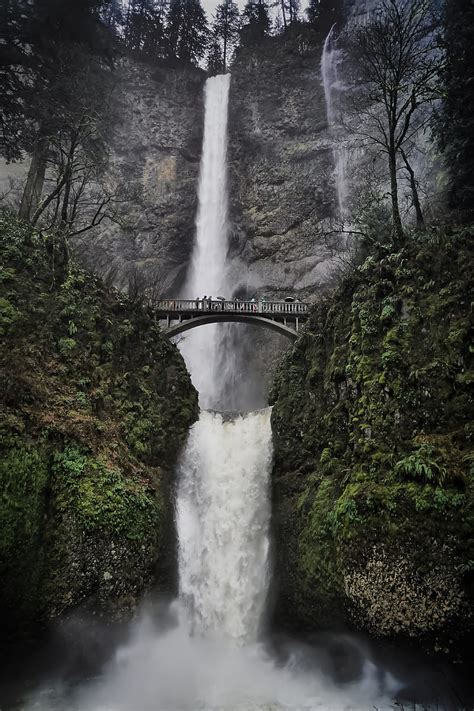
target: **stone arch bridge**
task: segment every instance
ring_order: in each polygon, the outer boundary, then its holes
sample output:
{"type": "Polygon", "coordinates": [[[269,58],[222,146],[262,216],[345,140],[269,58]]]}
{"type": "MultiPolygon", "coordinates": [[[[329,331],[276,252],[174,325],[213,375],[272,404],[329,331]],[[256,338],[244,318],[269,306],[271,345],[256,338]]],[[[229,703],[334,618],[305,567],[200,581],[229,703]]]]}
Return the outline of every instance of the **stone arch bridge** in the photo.
{"type": "Polygon", "coordinates": [[[293,340],[295,339],[302,324],[307,320],[309,313],[309,305],[299,301],[254,301],[197,299],[193,300],[176,300],[168,299],[159,301],[155,306],[159,320],[167,323],[163,333],[170,337],[175,336],[202,325],[224,322],[237,322],[250,324],[271,329],[293,340]]]}

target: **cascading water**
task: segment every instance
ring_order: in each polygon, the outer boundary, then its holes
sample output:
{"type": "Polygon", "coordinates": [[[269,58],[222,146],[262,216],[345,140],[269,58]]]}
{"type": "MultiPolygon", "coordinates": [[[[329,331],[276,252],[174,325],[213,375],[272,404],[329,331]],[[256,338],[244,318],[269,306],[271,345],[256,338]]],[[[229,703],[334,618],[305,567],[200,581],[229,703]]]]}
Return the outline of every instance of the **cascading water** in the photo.
{"type": "Polygon", "coordinates": [[[337,107],[337,97],[342,89],[339,73],[340,52],[335,45],[335,25],[333,25],[327,36],[323,46],[323,51],[321,61],[321,75],[324,91],[328,125],[333,142],[334,176],[338,207],[338,216],[343,219],[348,216],[348,204],[349,192],[347,172],[348,172],[349,152],[342,134],[340,116],[337,107]]]}
{"type": "MultiPolygon", "coordinates": [[[[205,295],[215,297],[223,292],[227,293],[230,287],[226,282],[228,239],[228,207],[226,155],[227,151],[227,123],[230,74],[209,78],[205,85],[205,110],[204,133],[198,193],[199,202],[196,224],[196,238],[191,259],[191,266],[183,291],[183,298],[201,298],[205,295]]],[[[194,384],[198,390],[202,407],[217,407],[223,380],[221,372],[217,367],[222,333],[218,327],[212,325],[192,332],[184,340],[181,349],[190,370],[194,384]]]]}
{"type": "Polygon", "coordinates": [[[193,429],[182,463],[177,510],[179,541],[180,596],[191,612],[194,631],[221,636],[226,635],[236,640],[249,642],[256,639],[261,620],[268,586],[268,530],[269,518],[268,475],[271,459],[270,411],[266,410],[228,419],[220,413],[203,412],[198,423],[193,429]]]}
{"type": "MultiPolygon", "coordinates": [[[[241,416],[224,417],[220,414],[203,411],[191,434],[180,466],[177,502],[177,524],[179,544],[180,597],[189,614],[193,631],[226,635],[242,641],[256,636],[267,592],[269,510],[267,489],[271,458],[271,434],[268,410],[241,416]]],[[[230,78],[228,74],[207,79],[205,90],[205,122],[199,186],[199,202],[196,236],[189,277],[184,288],[185,294],[214,295],[232,288],[227,282],[228,216],[227,172],[226,164],[228,99],[230,78]]],[[[201,405],[208,407],[225,407],[222,398],[226,377],[232,372],[233,353],[225,350],[225,341],[218,326],[207,326],[191,334],[182,345],[182,351],[199,392],[201,405]]]]}

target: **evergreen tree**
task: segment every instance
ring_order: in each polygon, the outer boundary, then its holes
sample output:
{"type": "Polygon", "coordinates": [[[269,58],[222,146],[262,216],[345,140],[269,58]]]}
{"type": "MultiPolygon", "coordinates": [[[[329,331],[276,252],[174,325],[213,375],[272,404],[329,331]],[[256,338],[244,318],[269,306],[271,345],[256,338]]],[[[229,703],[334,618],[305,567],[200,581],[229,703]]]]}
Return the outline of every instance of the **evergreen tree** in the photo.
{"type": "Polygon", "coordinates": [[[289,26],[293,24],[299,20],[300,0],[280,0],[281,14],[284,29],[286,30],[289,26]]]}
{"type": "Polygon", "coordinates": [[[9,159],[20,159],[26,152],[33,156],[20,210],[22,218],[29,219],[41,195],[44,182],[50,137],[56,133],[62,117],[76,97],[70,89],[75,71],[83,71],[84,62],[69,61],[71,57],[95,58],[106,67],[113,57],[113,44],[100,16],[107,3],[102,0],[0,0],[1,33],[0,42],[0,82],[4,91],[0,92],[0,121],[1,131],[0,152],[9,159]],[[66,58],[69,68],[64,81],[57,80],[66,58]]]}
{"type": "Polygon", "coordinates": [[[240,16],[237,4],[232,0],[226,0],[217,6],[213,26],[213,35],[216,41],[221,43],[223,72],[225,72],[228,64],[228,60],[237,42],[240,28],[240,16]]]}
{"type": "Polygon", "coordinates": [[[208,54],[207,70],[210,75],[220,74],[225,72],[225,68],[223,56],[221,47],[220,42],[216,39],[214,39],[210,46],[208,54]]]}
{"type": "Polygon", "coordinates": [[[441,141],[447,157],[451,178],[450,203],[451,208],[457,211],[464,220],[471,220],[474,215],[474,83],[473,79],[474,53],[474,6],[472,2],[466,4],[465,0],[447,0],[445,12],[445,34],[446,70],[444,75],[445,87],[445,97],[441,122],[441,141]]]}
{"type": "Polygon", "coordinates": [[[341,26],[344,21],[344,13],[343,0],[310,0],[309,4],[305,12],[309,23],[315,29],[319,30],[322,34],[326,35],[334,24],[341,26]]]}
{"type": "Polygon", "coordinates": [[[170,55],[175,57],[182,61],[196,63],[204,56],[208,45],[209,31],[206,16],[201,4],[200,0],[171,0],[168,16],[167,29],[167,38],[170,55]]]}
{"type": "Polygon", "coordinates": [[[145,54],[153,56],[163,56],[165,53],[165,29],[164,24],[167,7],[166,0],[132,0],[130,1],[127,13],[125,28],[125,43],[128,48],[134,51],[141,51],[145,54]]]}
{"type": "Polygon", "coordinates": [[[257,42],[269,35],[271,28],[271,22],[269,10],[270,4],[265,0],[248,0],[243,11],[243,19],[244,25],[241,31],[241,39],[243,44],[252,44],[257,42]]]}

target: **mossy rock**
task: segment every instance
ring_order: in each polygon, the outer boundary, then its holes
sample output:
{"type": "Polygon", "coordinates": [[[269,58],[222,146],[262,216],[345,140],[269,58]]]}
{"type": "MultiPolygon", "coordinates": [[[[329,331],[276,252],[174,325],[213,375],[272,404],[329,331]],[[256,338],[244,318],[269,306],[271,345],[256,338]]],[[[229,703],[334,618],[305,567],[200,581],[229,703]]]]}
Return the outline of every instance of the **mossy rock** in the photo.
{"type": "Polygon", "coordinates": [[[162,587],[172,585],[168,561],[173,546],[171,486],[175,460],[198,413],[197,396],[178,350],[161,333],[152,311],[143,305],[130,303],[122,293],[106,288],[99,279],[73,265],[57,267],[54,242],[4,213],[0,218],[0,233],[3,265],[0,272],[2,411],[0,426],[3,447],[0,474],[0,520],[2,527],[0,554],[2,628],[11,635],[82,604],[109,616],[125,615],[148,584],[159,574],[162,587]]]}
{"type": "Polygon", "coordinates": [[[399,253],[382,252],[353,271],[334,292],[314,307],[308,325],[281,364],[272,393],[275,460],[273,478],[274,518],[280,596],[276,616],[286,625],[310,630],[342,623],[385,637],[413,640],[431,650],[460,654],[473,628],[472,613],[474,558],[472,391],[471,302],[472,232],[468,229],[443,236],[417,236],[399,253]]]}

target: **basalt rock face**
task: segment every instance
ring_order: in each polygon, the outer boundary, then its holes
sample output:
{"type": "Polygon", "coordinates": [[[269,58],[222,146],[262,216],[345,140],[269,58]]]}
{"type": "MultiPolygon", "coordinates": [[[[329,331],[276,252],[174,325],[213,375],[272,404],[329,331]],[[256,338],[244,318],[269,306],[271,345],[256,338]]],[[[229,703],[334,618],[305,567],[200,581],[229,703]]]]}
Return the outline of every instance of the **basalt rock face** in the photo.
{"type": "Polygon", "coordinates": [[[198,412],[197,397],[179,352],[160,332],[152,313],[104,286],[96,277],[73,266],[65,271],[53,242],[14,220],[0,216],[2,251],[0,307],[1,374],[0,531],[0,629],[3,636],[26,634],[49,618],[65,615],[81,605],[110,620],[127,616],[152,580],[163,590],[172,592],[175,580],[172,487],[176,457],[198,412]]]}
{"type": "Polygon", "coordinates": [[[330,278],[334,254],[324,232],[335,212],[335,194],[333,182],[333,157],[328,132],[324,94],[320,76],[321,38],[308,31],[286,38],[271,38],[257,47],[241,49],[232,70],[229,117],[229,131],[230,191],[233,229],[231,251],[236,259],[236,271],[240,262],[246,264],[245,277],[241,278],[242,288],[274,296],[280,296],[292,291],[313,296],[330,278]]]}
{"type": "Polygon", "coordinates": [[[135,59],[126,59],[116,68],[115,89],[112,100],[113,116],[109,139],[110,164],[108,178],[123,203],[118,205],[118,220],[103,222],[92,240],[88,237],[76,245],[85,264],[103,274],[112,269],[115,283],[126,288],[131,273],[140,272],[161,291],[178,293],[192,248],[203,121],[203,104],[202,89],[206,77],[203,71],[190,66],[177,67],[148,63],[135,59]]]}
{"type": "Polygon", "coordinates": [[[379,252],[346,277],[339,288],[315,306],[308,326],[283,361],[274,387],[272,423],[274,434],[273,506],[278,588],[277,615],[280,623],[306,632],[342,623],[381,637],[411,641],[431,651],[463,657],[473,629],[472,603],[474,594],[472,572],[474,522],[472,400],[473,362],[470,342],[471,306],[468,296],[472,258],[472,230],[450,235],[421,236],[399,252],[379,252]]]}

